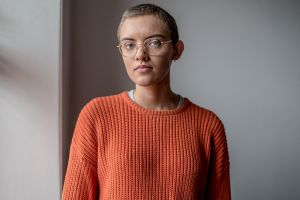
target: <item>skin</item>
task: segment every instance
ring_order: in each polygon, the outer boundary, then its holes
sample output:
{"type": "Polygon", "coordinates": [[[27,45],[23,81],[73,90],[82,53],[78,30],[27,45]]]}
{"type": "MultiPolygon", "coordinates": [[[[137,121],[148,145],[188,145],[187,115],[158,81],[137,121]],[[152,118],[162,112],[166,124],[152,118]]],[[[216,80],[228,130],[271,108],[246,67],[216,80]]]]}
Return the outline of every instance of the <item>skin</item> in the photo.
{"type": "MultiPolygon", "coordinates": [[[[170,43],[163,45],[163,53],[158,56],[152,56],[148,55],[144,48],[140,46],[135,57],[131,58],[123,56],[124,65],[125,65],[128,76],[135,83],[136,89],[134,95],[137,104],[145,108],[156,110],[167,110],[176,108],[180,97],[171,90],[170,81],[170,72],[172,61],[179,59],[184,49],[184,45],[182,41],[178,41],[175,46],[170,43]],[[143,70],[138,70],[137,67],[142,65],[147,67],[143,70]]],[[[142,44],[146,39],[154,37],[159,38],[165,41],[170,39],[170,35],[166,25],[156,16],[152,15],[146,15],[126,19],[120,28],[119,37],[120,41],[127,40],[132,40],[142,44]]]]}

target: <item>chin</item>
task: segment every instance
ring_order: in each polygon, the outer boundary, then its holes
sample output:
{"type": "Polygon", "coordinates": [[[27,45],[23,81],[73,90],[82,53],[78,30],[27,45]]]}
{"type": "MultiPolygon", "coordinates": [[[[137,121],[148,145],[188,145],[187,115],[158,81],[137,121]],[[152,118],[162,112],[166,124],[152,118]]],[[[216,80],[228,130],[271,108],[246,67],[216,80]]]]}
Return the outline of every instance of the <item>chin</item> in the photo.
{"type": "Polygon", "coordinates": [[[167,77],[161,78],[163,79],[158,79],[159,77],[150,76],[146,76],[142,77],[141,76],[137,77],[130,77],[132,81],[135,85],[137,85],[145,87],[156,85],[161,85],[168,84],[168,80],[167,77]]]}
{"type": "Polygon", "coordinates": [[[138,81],[134,82],[135,84],[136,85],[144,87],[147,87],[153,85],[153,83],[151,82],[136,82],[138,81]]]}
{"type": "Polygon", "coordinates": [[[142,86],[146,87],[144,86],[149,86],[155,83],[155,81],[145,77],[134,77],[136,78],[131,78],[131,81],[136,85],[142,86]]]}

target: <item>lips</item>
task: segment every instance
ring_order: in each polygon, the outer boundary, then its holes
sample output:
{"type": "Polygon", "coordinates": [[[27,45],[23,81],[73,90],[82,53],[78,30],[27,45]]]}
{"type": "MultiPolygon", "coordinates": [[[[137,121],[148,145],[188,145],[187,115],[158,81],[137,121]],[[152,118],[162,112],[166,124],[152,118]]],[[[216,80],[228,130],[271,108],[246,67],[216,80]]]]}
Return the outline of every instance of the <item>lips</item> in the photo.
{"type": "Polygon", "coordinates": [[[152,67],[148,65],[140,65],[136,67],[135,66],[134,71],[145,72],[153,70],[152,69],[152,67]]]}

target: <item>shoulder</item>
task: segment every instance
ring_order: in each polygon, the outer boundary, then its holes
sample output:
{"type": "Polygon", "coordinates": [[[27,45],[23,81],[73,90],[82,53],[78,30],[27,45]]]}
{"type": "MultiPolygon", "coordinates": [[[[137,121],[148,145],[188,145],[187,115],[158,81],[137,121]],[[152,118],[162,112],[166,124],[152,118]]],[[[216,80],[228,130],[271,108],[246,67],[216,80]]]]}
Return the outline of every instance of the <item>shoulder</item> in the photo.
{"type": "Polygon", "coordinates": [[[116,102],[120,101],[120,100],[122,93],[114,95],[101,97],[97,97],[92,99],[85,104],[80,111],[78,116],[76,125],[78,129],[89,130],[89,132],[93,132],[94,131],[98,128],[102,126],[99,126],[104,123],[107,119],[108,116],[111,115],[112,111],[114,107],[118,107],[116,102]]]}
{"type": "Polygon", "coordinates": [[[108,109],[111,107],[115,107],[116,105],[121,103],[122,97],[123,96],[125,92],[122,92],[122,93],[106,96],[100,97],[96,97],[91,100],[85,104],[83,108],[82,109],[83,112],[87,110],[89,110],[95,112],[99,112],[99,111],[104,109],[108,109]]]}
{"type": "Polygon", "coordinates": [[[192,102],[191,101],[190,109],[193,114],[194,115],[196,116],[199,122],[199,123],[203,124],[213,131],[217,129],[223,128],[223,124],[222,121],[218,115],[213,111],[211,109],[200,106],[192,102]]]}
{"type": "Polygon", "coordinates": [[[196,104],[190,101],[191,106],[190,107],[193,112],[203,115],[206,117],[221,121],[219,117],[215,112],[216,111],[214,111],[210,109],[196,104]]]}
{"type": "Polygon", "coordinates": [[[126,93],[127,92],[124,92],[116,94],[113,95],[100,97],[96,97],[87,102],[81,109],[78,117],[80,121],[84,120],[85,122],[89,121],[90,122],[99,122],[105,120],[106,117],[109,116],[114,113],[119,113],[120,109],[124,109],[122,105],[124,104],[123,100],[126,93]]]}

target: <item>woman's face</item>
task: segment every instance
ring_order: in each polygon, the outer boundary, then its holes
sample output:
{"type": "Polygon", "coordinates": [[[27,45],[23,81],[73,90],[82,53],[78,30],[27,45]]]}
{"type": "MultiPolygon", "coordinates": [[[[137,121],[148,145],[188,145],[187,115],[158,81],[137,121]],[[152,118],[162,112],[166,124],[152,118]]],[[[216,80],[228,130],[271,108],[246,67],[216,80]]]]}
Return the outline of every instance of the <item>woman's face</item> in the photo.
{"type": "Polygon", "coordinates": [[[167,27],[158,17],[151,15],[147,15],[143,16],[139,16],[126,19],[123,23],[120,28],[119,36],[120,42],[126,41],[131,42],[137,42],[139,47],[136,54],[130,57],[123,56],[123,60],[128,74],[130,78],[136,85],[145,86],[149,86],[160,85],[165,83],[168,84],[171,64],[174,57],[174,50],[173,46],[171,42],[163,44],[159,55],[151,56],[153,55],[148,55],[147,50],[141,45],[146,40],[150,38],[156,38],[162,41],[167,41],[171,39],[167,27]]]}

